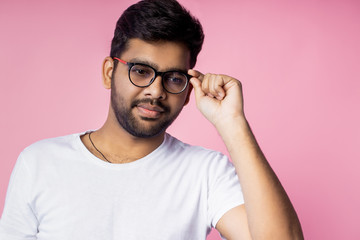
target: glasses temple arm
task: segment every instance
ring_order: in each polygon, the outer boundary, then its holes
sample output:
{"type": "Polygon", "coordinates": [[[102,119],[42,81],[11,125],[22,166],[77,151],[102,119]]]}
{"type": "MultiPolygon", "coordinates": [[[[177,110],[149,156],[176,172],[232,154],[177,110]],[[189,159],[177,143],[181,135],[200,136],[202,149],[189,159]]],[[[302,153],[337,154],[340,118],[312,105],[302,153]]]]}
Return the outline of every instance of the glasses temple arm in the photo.
{"type": "Polygon", "coordinates": [[[113,59],[117,60],[122,63],[124,64],[128,64],[129,63],[116,57],[113,57],[113,59]]]}

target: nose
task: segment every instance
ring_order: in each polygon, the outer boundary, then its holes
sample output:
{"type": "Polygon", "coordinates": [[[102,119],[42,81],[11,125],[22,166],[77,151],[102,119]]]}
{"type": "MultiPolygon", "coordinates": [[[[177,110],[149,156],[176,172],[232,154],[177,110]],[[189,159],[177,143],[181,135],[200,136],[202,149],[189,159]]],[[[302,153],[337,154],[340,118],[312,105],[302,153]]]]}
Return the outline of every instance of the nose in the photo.
{"type": "Polygon", "coordinates": [[[164,100],[166,97],[166,92],[162,84],[162,80],[161,76],[157,76],[152,83],[152,84],[144,89],[144,92],[146,96],[156,99],[159,99],[164,100]]]}

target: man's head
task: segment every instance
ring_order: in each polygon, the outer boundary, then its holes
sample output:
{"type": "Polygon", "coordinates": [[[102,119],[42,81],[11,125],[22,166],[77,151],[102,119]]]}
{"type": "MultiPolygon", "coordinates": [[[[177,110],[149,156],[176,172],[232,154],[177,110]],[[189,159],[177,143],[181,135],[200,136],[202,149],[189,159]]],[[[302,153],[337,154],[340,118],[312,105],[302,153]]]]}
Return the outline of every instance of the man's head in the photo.
{"type": "MultiPolygon", "coordinates": [[[[111,88],[111,117],[125,130],[133,136],[144,138],[154,137],[164,132],[177,116],[188,101],[191,89],[191,85],[185,88],[177,94],[172,93],[165,85],[163,75],[157,76],[151,84],[145,87],[135,86],[131,74],[134,64],[148,65],[157,72],[179,71],[185,72],[195,65],[197,56],[201,48],[204,37],[200,23],[186,10],[174,0],[144,0],[128,8],[122,15],[117,23],[111,49],[111,56],[105,59],[103,68],[104,84],[107,88],[111,88]]],[[[136,68],[137,74],[145,74],[144,70],[136,68]]],[[[177,82],[177,78],[172,78],[177,82]]]]}
{"type": "Polygon", "coordinates": [[[127,49],[129,40],[137,38],[149,42],[165,41],[178,42],[184,44],[190,52],[190,68],[194,68],[197,58],[197,56],[202,47],[204,36],[201,25],[197,19],[195,18],[175,0],[143,0],[125,10],[117,22],[111,46],[110,57],[118,57],[127,49]]]}

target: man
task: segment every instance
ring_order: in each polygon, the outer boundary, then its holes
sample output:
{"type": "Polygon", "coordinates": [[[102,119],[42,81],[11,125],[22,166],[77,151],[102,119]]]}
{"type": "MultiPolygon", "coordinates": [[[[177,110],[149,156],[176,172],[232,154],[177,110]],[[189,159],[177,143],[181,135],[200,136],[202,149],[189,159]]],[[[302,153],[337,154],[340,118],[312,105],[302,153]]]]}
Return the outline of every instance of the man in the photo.
{"type": "Polygon", "coordinates": [[[301,227],[292,205],[280,183],[259,148],[244,115],[241,82],[227,75],[205,74],[193,69],[204,38],[200,23],[174,0],[146,0],[130,6],[122,15],[117,23],[109,57],[105,58],[103,65],[103,85],[112,91],[108,117],[104,125],[99,130],[40,141],[25,149],[20,155],[12,175],[0,227],[0,239],[204,239],[213,226],[227,239],[302,239],[301,227]],[[193,87],[197,105],[203,115],[215,126],[227,147],[234,165],[222,154],[183,143],[164,132],[188,102],[193,87]]]}

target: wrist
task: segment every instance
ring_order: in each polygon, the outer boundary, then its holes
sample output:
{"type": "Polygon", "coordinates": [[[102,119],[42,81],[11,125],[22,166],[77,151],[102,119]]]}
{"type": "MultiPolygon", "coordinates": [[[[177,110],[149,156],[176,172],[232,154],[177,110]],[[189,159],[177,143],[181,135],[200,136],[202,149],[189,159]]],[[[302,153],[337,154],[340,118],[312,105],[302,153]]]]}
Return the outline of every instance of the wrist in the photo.
{"type": "Polygon", "coordinates": [[[244,126],[248,125],[248,123],[246,118],[242,113],[241,115],[231,116],[227,116],[229,117],[219,119],[218,121],[214,123],[215,128],[219,131],[225,131],[230,130],[235,126],[244,126]]]}
{"type": "Polygon", "coordinates": [[[244,115],[238,115],[240,116],[235,116],[229,117],[225,119],[222,119],[215,124],[214,125],[217,130],[219,133],[223,138],[228,136],[237,135],[248,132],[250,129],[250,127],[246,118],[244,115]]]}

